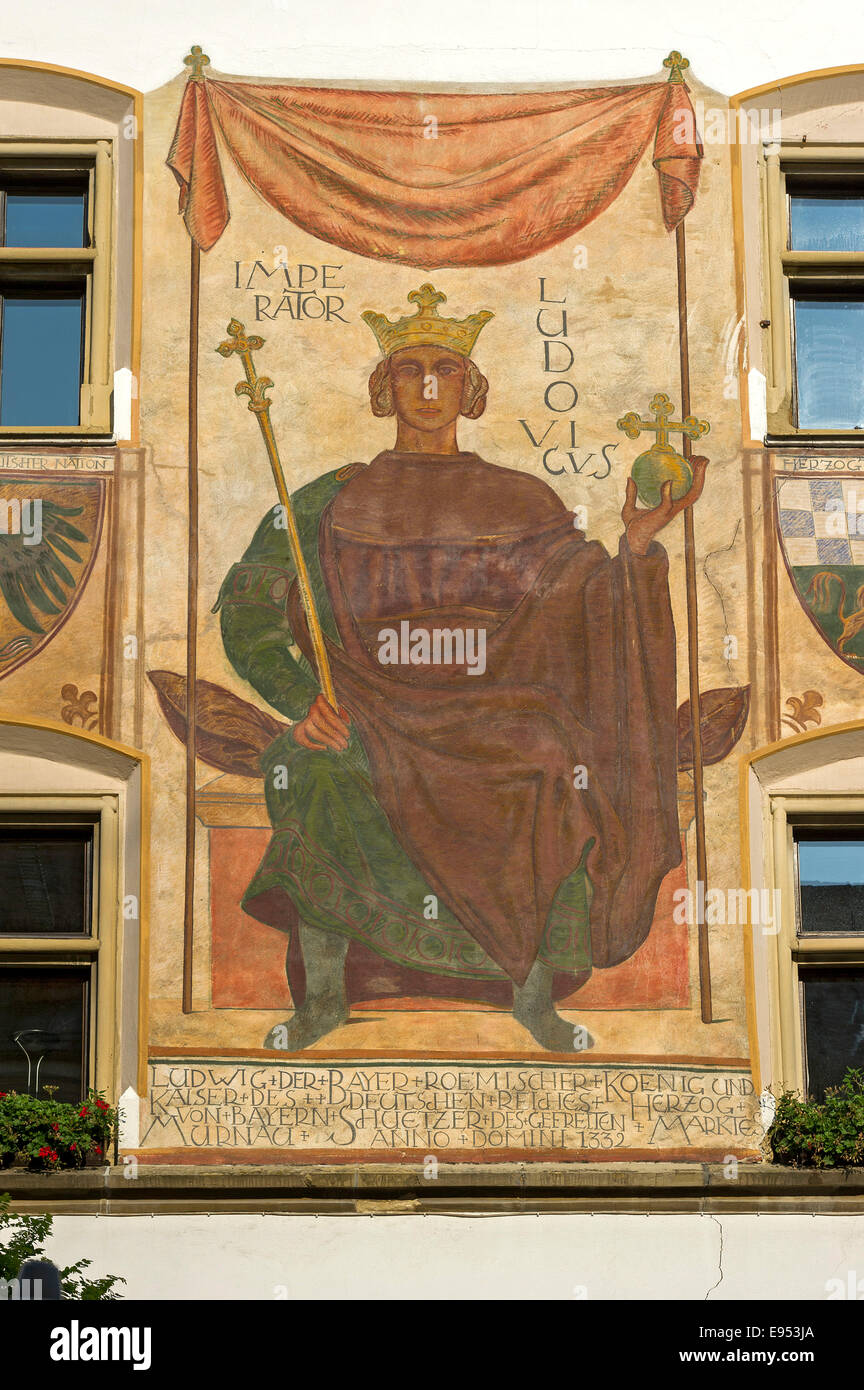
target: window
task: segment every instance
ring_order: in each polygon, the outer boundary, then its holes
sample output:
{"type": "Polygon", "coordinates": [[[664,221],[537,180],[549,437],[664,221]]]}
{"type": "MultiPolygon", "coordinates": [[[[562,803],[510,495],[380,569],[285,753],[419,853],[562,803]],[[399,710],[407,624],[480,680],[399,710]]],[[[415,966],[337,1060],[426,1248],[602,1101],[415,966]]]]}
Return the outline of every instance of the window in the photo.
{"type": "Polygon", "coordinates": [[[21,436],[110,434],[110,303],[113,188],[110,141],[95,141],[91,144],[47,146],[0,142],[0,437],[21,436]]]}
{"type": "Polygon", "coordinates": [[[15,808],[7,797],[0,799],[0,1090],[40,1093],[46,1084],[56,1086],[58,1099],[77,1101],[97,1079],[96,1044],[113,1041],[114,951],[111,909],[116,914],[117,868],[116,797],[68,797],[38,811],[15,808]]]}
{"type": "Polygon", "coordinates": [[[794,827],[793,836],[796,863],[797,903],[796,922],[798,942],[814,945],[818,963],[810,963],[798,944],[798,969],[803,1031],[803,1054],[806,1091],[812,1098],[822,1098],[826,1087],[840,1083],[847,1066],[864,1067],[864,822],[857,826],[794,827]],[[860,954],[861,967],[841,962],[856,945],[860,954]],[[831,946],[832,939],[844,938],[839,951],[831,946]],[[839,964],[825,964],[836,956],[839,964]]]}
{"type": "Polygon", "coordinates": [[[864,437],[864,152],[840,146],[822,147],[808,145],[778,147],[766,157],[768,261],[769,269],[763,326],[769,331],[769,437],[821,436],[864,437]]]}
{"type": "Polygon", "coordinates": [[[783,902],[777,938],[777,955],[784,1084],[820,1100],[826,1087],[838,1084],[848,1067],[864,1068],[864,806],[859,799],[838,796],[829,798],[771,798],[776,840],[775,853],[780,859],[778,881],[783,902]]]}

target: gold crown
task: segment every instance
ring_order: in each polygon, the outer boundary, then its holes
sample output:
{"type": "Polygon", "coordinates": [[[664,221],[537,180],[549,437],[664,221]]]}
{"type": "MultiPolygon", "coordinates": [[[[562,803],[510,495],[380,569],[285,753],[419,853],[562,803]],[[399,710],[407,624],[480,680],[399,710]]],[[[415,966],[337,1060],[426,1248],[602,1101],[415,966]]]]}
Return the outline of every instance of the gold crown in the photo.
{"type": "Polygon", "coordinates": [[[494,315],[491,311],[482,310],[462,320],[441,318],[438,313],[437,304],[446,302],[447,296],[427,282],[408,294],[408,300],[417,304],[415,313],[393,322],[383,315],[370,310],[360,315],[372,331],[385,357],[402,348],[427,344],[441,346],[465,357],[469,357],[481,330],[494,315]]]}

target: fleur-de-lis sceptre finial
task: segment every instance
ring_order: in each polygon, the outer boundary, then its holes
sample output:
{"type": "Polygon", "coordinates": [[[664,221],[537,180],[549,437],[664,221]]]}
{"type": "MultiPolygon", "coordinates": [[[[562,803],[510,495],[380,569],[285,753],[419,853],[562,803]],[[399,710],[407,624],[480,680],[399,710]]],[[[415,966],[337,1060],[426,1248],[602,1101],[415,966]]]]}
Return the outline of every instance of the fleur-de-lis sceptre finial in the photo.
{"type": "Polygon", "coordinates": [[[334,710],[338,709],[325,642],[306,564],[270,418],[270,402],[264,393],[273,386],[272,380],[256,373],[252,353],[263,347],[264,340],[256,335],[247,335],[243,324],[232,317],[227,328],[229,337],[215,349],[226,359],[235,354],[240,357],[246,379],[235,386],[235,394],[249,396],[248,409],[255,414],[262,432],[285,521],[291,555],[296,571],[299,589],[307,619],[319,678],[325,697],[334,710]]]}
{"type": "Polygon", "coordinates": [[[668,81],[672,83],[684,84],[685,80],[682,72],[690,66],[689,60],[676,50],[674,50],[663,60],[663,67],[670,69],[668,81]]]}
{"type": "Polygon", "coordinates": [[[200,45],[193,45],[189,54],[184,57],[184,64],[190,67],[190,71],[188,75],[188,80],[202,80],[204,77],[203,68],[211,63],[208,55],[204,54],[200,45]]]}

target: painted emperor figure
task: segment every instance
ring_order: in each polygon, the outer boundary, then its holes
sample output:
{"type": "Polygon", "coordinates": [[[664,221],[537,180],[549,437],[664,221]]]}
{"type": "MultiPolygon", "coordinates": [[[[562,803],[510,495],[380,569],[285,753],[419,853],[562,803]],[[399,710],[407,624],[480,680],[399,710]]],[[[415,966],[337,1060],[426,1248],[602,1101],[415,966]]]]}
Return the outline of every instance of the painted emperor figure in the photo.
{"type": "Polygon", "coordinates": [[[635,484],[628,480],[619,551],[614,557],[574,528],[573,516],[546,482],[459,449],[457,424],[483,414],[489,385],[471,357],[489,311],[460,320],[439,314],[445,296],[426,283],[407,296],[417,310],[394,322],[377,313],[364,313],[383,354],[368,383],[373,414],[396,417],[393,449],[321,475],[292,498],[332,669],[339,711],[319,692],[310,637],[279,508],[266,514],[243,558],[227,575],[218,601],[226,653],[237,671],[270,705],[295,722],[261,758],[273,837],[242,902],[247,913],[288,936],[287,973],[295,1012],[265,1038],[263,1046],[302,1050],[347,1021],[352,1002],[397,998],[474,1001],[505,1006],[543,1048],[567,1054],[593,1040],[556,1011],[555,1001],[573,994],[594,970],[629,959],[649,934],[660,881],[681,860],[677,817],[675,637],[669,600],[667,556],[654,536],[702,491],[707,460],[694,458],[694,485],[675,503],[668,483],[656,509],[637,508],[635,484]]]}

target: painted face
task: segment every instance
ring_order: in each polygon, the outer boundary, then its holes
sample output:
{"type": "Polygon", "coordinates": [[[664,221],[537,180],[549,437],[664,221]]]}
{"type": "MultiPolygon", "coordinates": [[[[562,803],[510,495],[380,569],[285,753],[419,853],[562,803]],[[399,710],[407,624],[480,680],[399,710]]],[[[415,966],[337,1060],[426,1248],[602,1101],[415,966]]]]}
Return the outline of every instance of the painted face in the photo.
{"type": "Polygon", "coordinates": [[[398,418],[415,429],[431,431],[445,427],[457,419],[460,413],[465,377],[465,360],[455,353],[432,344],[402,349],[393,354],[390,363],[390,376],[395,409],[398,418]]]}

